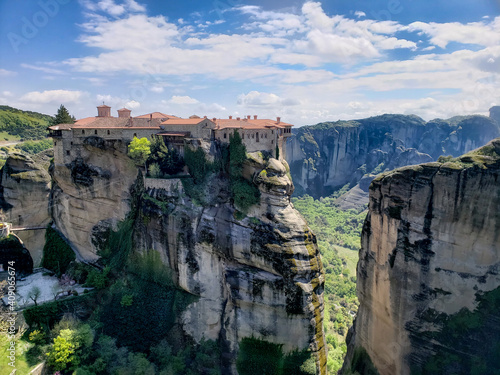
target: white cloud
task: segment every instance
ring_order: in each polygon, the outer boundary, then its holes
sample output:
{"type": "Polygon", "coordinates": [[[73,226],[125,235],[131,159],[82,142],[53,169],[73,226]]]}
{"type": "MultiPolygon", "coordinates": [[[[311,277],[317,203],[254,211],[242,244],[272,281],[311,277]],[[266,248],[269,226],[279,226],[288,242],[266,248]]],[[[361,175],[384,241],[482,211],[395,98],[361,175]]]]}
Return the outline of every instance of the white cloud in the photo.
{"type": "Polygon", "coordinates": [[[240,105],[247,107],[263,107],[286,106],[290,106],[299,105],[300,101],[296,99],[288,98],[282,98],[275,94],[271,93],[261,92],[256,91],[252,91],[247,94],[242,94],[238,96],[237,103],[240,105]]]}
{"type": "Polygon", "coordinates": [[[146,12],[145,6],[138,3],[134,0],[126,0],[120,3],[117,3],[113,0],[101,0],[97,2],[90,0],[79,0],[82,6],[92,12],[101,11],[110,15],[114,17],[118,17],[127,13],[128,12],[146,12]]]}
{"type": "Polygon", "coordinates": [[[125,108],[132,109],[136,109],[140,107],[141,105],[140,103],[134,100],[132,100],[125,103],[125,108]]]}
{"type": "Polygon", "coordinates": [[[410,32],[417,31],[430,36],[430,42],[439,47],[446,48],[449,43],[456,42],[466,44],[474,44],[482,46],[494,46],[500,44],[500,16],[489,22],[486,21],[463,24],[457,22],[449,23],[434,23],[414,22],[407,27],[410,32]]]}
{"type": "Polygon", "coordinates": [[[199,103],[199,101],[195,99],[188,96],[172,96],[172,98],[170,100],[171,103],[175,104],[186,105],[195,104],[199,103]]]}
{"type": "Polygon", "coordinates": [[[366,17],[366,13],[362,11],[355,11],[354,15],[358,18],[365,17],[366,17]]]}
{"type": "Polygon", "coordinates": [[[2,96],[7,97],[12,97],[13,95],[13,93],[9,91],[3,91],[2,94],[2,96]]]}
{"type": "Polygon", "coordinates": [[[150,91],[157,93],[162,93],[164,90],[165,89],[161,86],[154,86],[150,88],[150,91]]]}
{"type": "Polygon", "coordinates": [[[77,103],[84,94],[82,91],[62,90],[48,90],[41,92],[37,91],[33,91],[26,94],[19,99],[26,102],[42,104],[51,103],[77,103]]]}
{"type": "Polygon", "coordinates": [[[17,74],[17,72],[11,71],[4,69],[0,68],[0,77],[16,76],[17,74]]]}
{"type": "Polygon", "coordinates": [[[52,74],[63,75],[67,74],[67,73],[59,69],[56,69],[44,66],[34,65],[32,65],[23,63],[22,62],[21,67],[28,69],[30,69],[45,72],[43,73],[52,74]]]}

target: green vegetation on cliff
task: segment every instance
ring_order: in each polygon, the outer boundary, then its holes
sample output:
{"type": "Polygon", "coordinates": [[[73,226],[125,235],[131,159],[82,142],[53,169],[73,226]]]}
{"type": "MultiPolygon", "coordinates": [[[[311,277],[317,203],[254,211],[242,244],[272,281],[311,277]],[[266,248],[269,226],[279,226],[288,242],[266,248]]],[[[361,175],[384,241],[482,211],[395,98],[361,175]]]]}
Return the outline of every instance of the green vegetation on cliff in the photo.
{"type": "Polygon", "coordinates": [[[500,287],[489,292],[476,295],[477,306],[474,312],[464,308],[454,315],[438,314],[432,310],[426,311],[426,320],[440,327],[440,329],[427,332],[416,337],[411,335],[412,340],[425,340],[430,343],[432,354],[422,362],[412,365],[412,375],[448,374],[465,375],[500,374],[500,359],[498,355],[500,348],[500,298],[500,287]]]}
{"type": "Polygon", "coordinates": [[[253,338],[243,338],[240,344],[239,352],[237,360],[237,369],[239,375],[253,375],[257,374],[274,375],[316,375],[316,365],[315,360],[309,351],[295,351],[285,355],[282,350],[282,345],[275,344],[251,337],[253,338]]]}
{"type": "Polygon", "coordinates": [[[65,273],[70,263],[75,260],[75,254],[71,248],[61,237],[57,231],[56,231],[49,225],[46,231],[46,242],[43,251],[42,266],[54,272],[58,275],[65,273]]]}

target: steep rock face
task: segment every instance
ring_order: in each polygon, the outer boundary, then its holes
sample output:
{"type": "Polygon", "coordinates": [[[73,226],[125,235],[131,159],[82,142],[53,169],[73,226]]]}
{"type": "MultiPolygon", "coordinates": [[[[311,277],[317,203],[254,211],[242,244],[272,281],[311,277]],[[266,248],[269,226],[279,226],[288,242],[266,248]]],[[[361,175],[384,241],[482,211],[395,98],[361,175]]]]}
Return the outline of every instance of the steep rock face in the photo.
{"type": "Polygon", "coordinates": [[[220,186],[214,194],[220,202],[208,207],[195,206],[182,192],[182,187],[170,191],[149,189],[147,195],[164,203],[156,206],[147,198],[142,206],[143,227],[136,229],[136,244],[143,249],[154,249],[160,252],[163,260],[174,272],[177,285],[200,298],[189,306],[181,318],[184,331],[198,342],[203,338],[216,340],[220,339],[223,344],[224,373],[237,374],[235,366],[239,344],[243,338],[254,337],[282,345],[284,351],[311,349],[317,360],[318,373],[326,374],[326,349],[323,333],[323,292],[324,276],[315,237],[304,220],[290,203],[289,197],[293,190],[293,186],[287,174],[287,166],[274,159],[265,162],[257,156],[245,165],[245,174],[254,176],[261,192],[260,204],[253,206],[244,219],[238,220],[231,205],[225,201],[223,184],[215,178],[207,184],[213,187],[220,186]]]}
{"type": "Polygon", "coordinates": [[[57,228],[66,238],[75,250],[79,253],[80,258],[90,262],[98,259],[96,238],[110,227],[114,228],[117,222],[124,219],[130,208],[130,187],[135,181],[138,171],[126,153],[126,145],[119,141],[108,141],[96,142],[96,137],[89,137],[71,163],[64,165],[55,165],[51,171],[54,183],[51,198],[52,217],[57,228]]]}
{"type": "MultiPolygon", "coordinates": [[[[22,154],[15,153],[10,155],[1,171],[0,180],[0,219],[12,223],[14,227],[45,227],[50,223],[49,207],[48,203],[51,185],[51,180],[48,170],[49,160],[52,154],[48,151],[37,155],[33,158],[22,154]]],[[[45,230],[31,230],[15,232],[30,252],[35,266],[40,265],[44,243],[45,230]]]]}
{"type": "Polygon", "coordinates": [[[480,116],[456,117],[446,120],[437,119],[427,122],[416,116],[392,115],[385,115],[354,121],[339,121],[335,123],[325,123],[300,128],[287,144],[287,160],[291,167],[291,173],[299,194],[307,193],[315,197],[329,195],[333,190],[346,184],[355,186],[365,174],[375,174],[402,166],[418,164],[435,160],[441,155],[449,155],[458,156],[483,145],[500,134],[498,124],[491,118],[480,116]]]}
{"type": "MultiPolygon", "coordinates": [[[[370,189],[369,212],[363,229],[357,274],[360,307],[352,332],[344,368],[359,365],[359,357],[352,363],[357,348],[364,349],[381,375],[418,373],[451,373],[443,367],[431,371],[428,364],[438,354],[445,350],[451,362],[476,363],[476,370],[487,363],[484,352],[477,353],[474,348],[485,339],[474,335],[481,328],[495,332],[499,328],[494,317],[486,315],[484,328],[471,314],[477,308],[486,292],[495,291],[500,285],[498,269],[500,262],[500,139],[496,139],[484,147],[443,164],[433,163],[399,169],[374,179],[370,189]],[[463,323],[454,327],[453,335],[444,334],[451,330],[447,323],[458,314],[468,317],[461,322],[473,321],[474,329],[469,331],[463,323]],[[457,346],[460,341],[472,343],[467,351],[457,346]]],[[[467,369],[458,367],[453,373],[469,373],[467,369]]],[[[491,373],[486,366],[484,373],[491,373]]]]}

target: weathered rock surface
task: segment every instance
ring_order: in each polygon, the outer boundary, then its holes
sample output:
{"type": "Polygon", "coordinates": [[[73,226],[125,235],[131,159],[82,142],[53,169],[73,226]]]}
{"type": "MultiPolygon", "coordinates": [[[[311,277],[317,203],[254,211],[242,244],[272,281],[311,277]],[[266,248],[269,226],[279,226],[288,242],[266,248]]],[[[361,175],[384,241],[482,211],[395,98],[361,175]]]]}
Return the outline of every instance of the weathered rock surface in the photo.
{"type": "MultiPolygon", "coordinates": [[[[14,227],[45,227],[50,223],[49,206],[49,198],[51,186],[51,180],[48,169],[51,152],[49,151],[37,155],[33,158],[19,153],[10,154],[0,174],[0,219],[12,223],[14,227]]],[[[45,230],[31,230],[15,232],[30,252],[35,266],[40,265],[45,239],[45,230]]]]}
{"type": "Polygon", "coordinates": [[[219,187],[220,193],[212,195],[220,202],[205,207],[195,206],[187,196],[168,194],[161,196],[157,190],[148,192],[165,203],[154,206],[150,202],[142,207],[143,226],[136,230],[137,239],[136,244],[143,249],[154,249],[160,252],[163,260],[174,272],[177,285],[200,298],[189,306],[181,318],[184,331],[198,341],[203,338],[216,340],[221,339],[223,343],[224,373],[236,374],[235,364],[239,342],[246,337],[254,337],[282,345],[285,352],[309,348],[317,357],[318,373],[326,374],[326,349],[323,333],[323,292],[324,276],[315,237],[300,214],[291,205],[289,199],[294,187],[287,174],[288,166],[274,159],[265,162],[257,156],[245,166],[245,174],[254,175],[261,192],[260,204],[252,207],[245,218],[241,220],[235,219],[235,209],[225,201],[223,183],[215,177],[206,185],[219,187]]]}
{"type": "MultiPolygon", "coordinates": [[[[381,375],[420,373],[434,373],[423,368],[437,351],[446,350],[446,358],[461,358],[480,365],[483,353],[475,353],[471,350],[462,351],[455,345],[465,334],[467,342],[482,342],[481,337],[474,337],[481,324],[470,331],[458,326],[452,337],[442,334],[443,325],[455,314],[469,310],[474,312],[483,293],[498,289],[500,285],[500,144],[500,138],[479,149],[447,163],[432,163],[399,169],[376,178],[370,188],[369,212],[362,233],[362,244],[357,271],[357,284],[360,306],[352,332],[344,368],[351,366],[355,348],[364,348],[381,375]]],[[[498,329],[498,322],[488,315],[484,320],[491,330],[498,329]]],[[[452,373],[468,373],[463,368],[452,373]]],[[[493,373],[486,369],[484,373],[493,373]]]]}
{"type": "Polygon", "coordinates": [[[456,117],[446,120],[437,119],[427,122],[416,116],[394,115],[386,115],[353,121],[340,121],[333,123],[325,123],[299,128],[287,143],[287,161],[289,162],[294,183],[299,194],[307,193],[317,198],[331,194],[335,190],[347,184],[351,187],[355,186],[363,176],[371,174],[375,175],[385,170],[437,160],[440,155],[450,155],[457,156],[482,146],[492,139],[500,135],[499,124],[494,120],[495,110],[491,118],[479,116],[456,117]]]}
{"type": "MultiPolygon", "coordinates": [[[[55,165],[52,171],[53,185],[51,200],[52,216],[57,229],[66,237],[73,249],[77,251],[81,259],[88,261],[93,261],[98,259],[96,244],[96,236],[110,228],[115,228],[117,222],[124,219],[126,215],[130,210],[130,188],[137,178],[138,170],[126,153],[126,145],[119,141],[98,144],[94,142],[85,142],[85,145],[78,149],[79,155],[68,165],[55,165]]],[[[88,137],[93,140],[98,137],[88,137]]]]}

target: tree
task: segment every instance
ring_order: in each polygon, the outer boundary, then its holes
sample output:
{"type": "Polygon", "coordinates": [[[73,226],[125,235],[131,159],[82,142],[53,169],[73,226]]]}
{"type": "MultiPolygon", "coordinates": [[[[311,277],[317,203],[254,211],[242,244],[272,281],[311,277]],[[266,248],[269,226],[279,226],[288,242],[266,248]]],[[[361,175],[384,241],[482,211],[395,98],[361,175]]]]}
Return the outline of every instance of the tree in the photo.
{"type": "Polygon", "coordinates": [[[65,106],[61,104],[56,115],[54,117],[53,123],[54,125],[61,124],[73,124],[76,120],[74,116],[71,116],[65,106]]]}
{"type": "Polygon", "coordinates": [[[36,307],[37,305],[37,301],[41,294],[41,291],[39,287],[38,286],[34,286],[30,291],[29,296],[30,299],[32,299],[35,305],[36,307]]]}
{"type": "Polygon", "coordinates": [[[134,161],[138,165],[145,165],[148,158],[151,153],[151,142],[145,137],[139,139],[135,137],[131,142],[128,147],[128,154],[134,161]]]}
{"type": "Polygon", "coordinates": [[[47,359],[48,365],[57,371],[63,371],[73,366],[78,365],[79,359],[75,354],[76,351],[79,347],[79,343],[75,339],[74,331],[67,329],[61,331],[59,336],[55,338],[51,350],[47,354],[47,359]]]}

